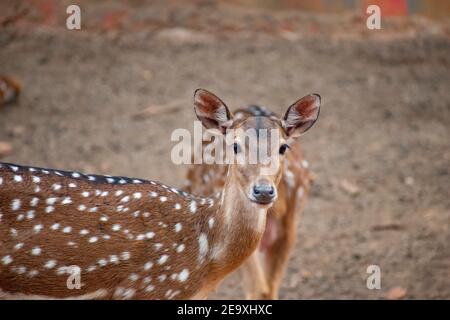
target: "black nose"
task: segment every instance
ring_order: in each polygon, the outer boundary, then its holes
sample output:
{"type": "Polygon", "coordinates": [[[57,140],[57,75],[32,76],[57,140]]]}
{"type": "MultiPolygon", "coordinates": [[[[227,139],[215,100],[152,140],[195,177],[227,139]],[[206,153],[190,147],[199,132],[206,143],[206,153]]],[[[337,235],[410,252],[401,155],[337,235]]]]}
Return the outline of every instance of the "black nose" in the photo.
{"type": "Polygon", "coordinates": [[[274,187],[270,184],[262,183],[264,184],[257,184],[253,186],[252,194],[255,200],[260,203],[269,203],[274,199],[276,195],[274,187]]]}

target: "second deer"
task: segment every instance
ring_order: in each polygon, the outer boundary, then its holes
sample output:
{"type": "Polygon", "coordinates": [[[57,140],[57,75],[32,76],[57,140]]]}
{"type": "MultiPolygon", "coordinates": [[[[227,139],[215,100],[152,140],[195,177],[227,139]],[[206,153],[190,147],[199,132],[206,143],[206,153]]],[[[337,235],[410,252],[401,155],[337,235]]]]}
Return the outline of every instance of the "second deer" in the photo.
{"type": "MultiPolygon", "coordinates": [[[[282,176],[282,160],[277,156],[278,171],[261,176],[262,166],[247,163],[231,164],[221,194],[216,198],[195,196],[157,182],[131,178],[94,175],[0,163],[0,298],[49,299],[204,299],[227,275],[241,265],[258,247],[265,229],[267,211],[276,199],[276,188],[282,176]],[[67,284],[74,271],[81,279],[75,289],[67,284]]],[[[309,129],[318,117],[320,101],[318,96],[313,95],[291,106],[280,123],[262,120],[259,127],[281,131],[282,140],[271,152],[277,154],[290,139],[309,129]]],[[[215,128],[223,132],[230,128],[256,126],[252,121],[237,122],[220,99],[205,90],[196,90],[194,104],[196,115],[207,128],[215,128]]],[[[237,130],[233,137],[236,152],[249,148],[246,144],[239,145],[242,138],[237,130]]]]}

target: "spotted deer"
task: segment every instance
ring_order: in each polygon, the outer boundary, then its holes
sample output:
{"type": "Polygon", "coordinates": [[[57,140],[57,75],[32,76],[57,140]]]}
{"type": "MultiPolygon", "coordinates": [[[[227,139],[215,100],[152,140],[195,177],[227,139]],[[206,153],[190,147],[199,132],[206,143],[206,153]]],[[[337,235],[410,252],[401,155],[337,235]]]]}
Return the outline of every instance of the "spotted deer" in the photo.
{"type": "MultiPolygon", "coordinates": [[[[238,268],[241,278],[246,299],[277,299],[280,285],[284,275],[296,238],[297,222],[303,210],[313,178],[308,168],[308,163],[304,158],[298,139],[291,139],[302,132],[298,130],[295,136],[283,128],[283,122],[289,119],[292,110],[290,107],[284,118],[280,119],[276,114],[263,107],[253,105],[245,109],[238,109],[234,114],[235,126],[245,126],[251,128],[258,129],[258,127],[276,127],[283,131],[289,143],[280,145],[279,153],[284,156],[280,182],[276,186],[278,196],[268,211],[265,230],[259,248],[238,268]]],[[[187,191],[197,194],[207,195],[219,193],[225,184],[227,179],[228,165],[202,163],[198,165],[193,165],[188,169],[185,185],[187,191]]],[[[293,106],[299,110],[310,111],[310,103],[320,104],[320,96],[310,95],[299,100],[293,106]]],[[[206,140],[200,147],[203,152],[210,142],[206,140]]],[[[313,123],[308,126],[304,126],[303,132],[307,130],[313,123]]]]}
{"type": "MultiPolygon", "coordinates": [[[[215,289],[222,279],[249,257],[259,245],[265,229],[267,211],[276,198],[276,187],[282,175],[281,163],[271,175],[261,176],[261,165],[248,163],[230,164],[223,188],[216,197],[197,196],[158,182],[132,178],[96,175],[0,163],[0,298],[49,299],[195,299],[206,298],[209,292],[215,289]],[[68,286],[75,265],[80,282],[78,289],[68,286]]],[[[251,126],[255,123],[234,121],[231,113],[221,100],[206,90],[198,89],[194,96],[194,108],[197,116],[207,128],[215,128],[225,133],[230,128],[251,126]]],[[[261,126],[283,131],[279,147],[285,144],[285,140],[307,130],[317,118],[319,109],[319,98],[311,95],[306,101],[293,105],[281,123],[262,120],[261,126]]],[[[235,146],[245,150],[249,146],[241,141],[240,131],[232,135],[235,146]]]]}

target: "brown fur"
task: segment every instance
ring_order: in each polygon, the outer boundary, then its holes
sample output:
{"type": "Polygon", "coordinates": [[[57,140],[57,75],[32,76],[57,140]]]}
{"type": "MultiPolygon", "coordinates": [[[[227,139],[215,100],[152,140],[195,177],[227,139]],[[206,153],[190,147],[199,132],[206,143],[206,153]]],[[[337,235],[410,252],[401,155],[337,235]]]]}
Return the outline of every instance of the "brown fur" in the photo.
{"type": "MultiPolygon", "coordinates": [[[[8,255],[14,260],[6,264],[0,260],[0,287],[3,292],[25,296],[43,296],[51,298],[61,298],[83,296],[100,290],[108,292],[105,298],[123,298],[118,292],[120,288],[133,290],[132,299],[157,299],[170,298],[174,292],[179,292],[172,298],[181,299],[191,298],[200,292],[207,292],[251,254],[257,246],[263,231],[255,229],[253,221],[243,216],[259,209],[250,204],[234,189],[231,180],[224,193],[224,197],[233,197],[233,224],[224,224],[222,215],[227,206],[216,201],[211,205],[212,198],[197,197],[178,191],[172,191],[160,183],[142,181],[136,185],[128,178],[124,184],[106,182],[107,177],[95,176],[97,181],[89,181],[88,176],[73,178],[70,173],[63,172],[61,177],[53,170],[23,167],[0,163],[0,176],[2,180],[0,187],[0,259],[8,255]],[[76,265],[81,268],[81,289],[68,290],[66,283],[68,274],[57,274],[58,267],[76,265]],[[199,234],[204,234],[208,241],[208,249],[203,260],[199,261],[199,234]],[[179,274],[184,269],[190,270],[186,281],[171,278],[171,274],[179,274]],[[53,211],[46,214],[47,198],[56,198],[53,211]],[[154,232],[154,238],[138,240],[138,235],[154,232]],[[48,260],[57,260],[57,265],[50,269],[44,267],[48,260]],[[167,262],[159,266],[157,261],[165,253],[168,257],[167,262]],[[16,198],[21,200],[20,208],[13,210],[12,204],[16,198]],[[144,270],[144,264],[150,260],[153,264],[151,270],[144,270]],[[36,247],[42,248],[40,255],[33,255],[31,250],[36,247]],[[221,249],[218,258],[211,255],[218,245],[221,249]],[[28,220],[25,213],[34,209],[34,218],[28,220]],[[119,205],[129,208],[126,212],[116,212],[119,205]],[[183,227],[178,233],[173,230],[179,221],[183,227]],[[189,208],[193,200],[197,204],[194,214],[189,208]],[[137,274],[140,280],[132,281],[128,278],[132,274],[137,274]],[[120,231],[112,231],[113,224],[121,224],[120,231]],[[184,244],[185,248],[181,253],[176,250],[178,244],[184,244]],[[61,201],[70,196],[72,203],[66,205],[61,201]],[[109,262],[112,254],[119,258],[118,262],[109,262]],[[143,195],[139,200],[132,197],[137,191],[143,195]],[[39,199],[35,207],[29,202],[35,197],[39,199]],[[151,284],[155,289],[149,293],[144,290],[151,284]],[[82,229],[90,230],[88,235],[79,235],[82,229]],[[105,266],[98,265],[100,259],[108,260],[105,266]],[[95,243],[88,242],[92,236],[99,237],[95,243]],[[122,259],[123,252],[129,252],[129,259],[122,259]],[[37,225],[44,226],[38,233],[33,227],[37,225]],[[173,209],[176,202],[182,206],[180,210],[173,209]],[[38,270],[38,275],[30,276],[31,270],[38,270]],[[210,217],[215,219],[213,226],[208,225],[210,217]],[[61,224],[56,231],[51,228],[56,223],[61,224]],[[95,271],[87,271],[91,265],[97,266],[95,271]],[[160,196],[167,196],[167,201],[161,203],[160,196]],[[40,183],[33,182],[33,177],[40,177],[40,183]],[[67,233],[62,231],[69,225],[72,229],[67,233]],[[163,282],[157,278],[162,275],[167,275],[163,282]],[[144,277],[152,277],[149,283],[144,282],[144,277]],[[79,211],[79,204],[86,206],[85,210],[79,211]],[[14,249],[18,243],[24,243],[20,249],[14,249]],[[154,249],[157,243],[162,243],[161,249],[154,249]],[[21,182],[15,181],[14,176],[21,176],[21,182]],[[54,184],[62,185],[60,189],[54,190],[54,184]],[[81,192],[89,192],[89,197],[83,197],[81,192]],[[126,204],[122,201],[127,195],[130,199],[126,204]],[[153,199],[150,192],[155,192],[159,195],[153,199]],[[69,183],[76,183],[76,188],[70,188],[69,183]],[[101,221],[102,216],[108,216],[108,221],[101,221]],[[117,190],[123,190],[123,194],[116,196],[117,190]],[[141,211],[137,218],[133,214],[137,210],[141,211]],[[92,208],[97,207],[97,212],[88,212],[92,208]],[[102,196],[99,192],[108,192],[108,196],[102,196]],[[149,212],[150,216],[144,217],[144,212],[149,212]],[[229,244],[222,244],[225,238],[229,244]],[[25,272],[18,271],[25,266],[25,272]],[[26,216],[19,220],[18,215],[26,216]],[[68,245],[71,240],[75,245],[68,245]],[[233,250],[236,246],[241,250],[233,250]]],[[[122,178],[113,178],[116,182],[122,178]]]]}

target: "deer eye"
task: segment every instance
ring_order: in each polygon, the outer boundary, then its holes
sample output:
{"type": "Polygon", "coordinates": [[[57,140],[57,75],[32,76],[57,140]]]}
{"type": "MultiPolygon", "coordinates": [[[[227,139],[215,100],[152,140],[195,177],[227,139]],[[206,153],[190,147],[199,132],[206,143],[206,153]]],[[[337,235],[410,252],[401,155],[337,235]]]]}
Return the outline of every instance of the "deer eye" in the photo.
{"type": "Polygon", "coordinates": [[[289,145],[285,144],[284,144],[280,146],[279,153],[283,155],[286,151],[289,147],[290,149],[289,145]]]}
{"type": "Polygon", "coordinates": [[[233,149],[235,154],[239,153],[241,150],[240,145],[238,143],[234,143],[233,145],[233,149]]]}

